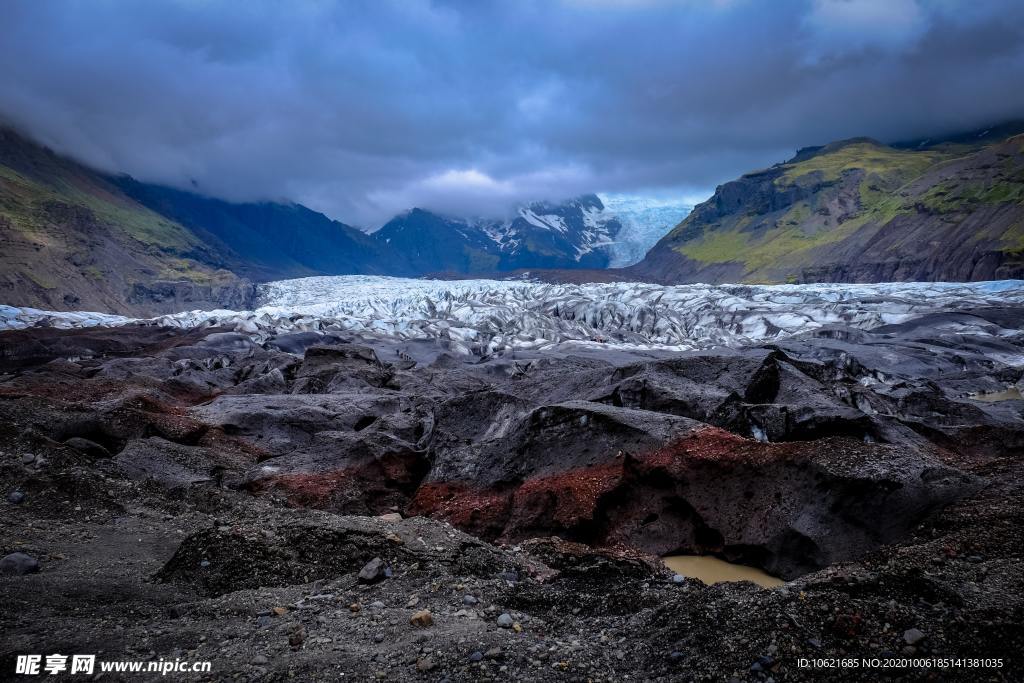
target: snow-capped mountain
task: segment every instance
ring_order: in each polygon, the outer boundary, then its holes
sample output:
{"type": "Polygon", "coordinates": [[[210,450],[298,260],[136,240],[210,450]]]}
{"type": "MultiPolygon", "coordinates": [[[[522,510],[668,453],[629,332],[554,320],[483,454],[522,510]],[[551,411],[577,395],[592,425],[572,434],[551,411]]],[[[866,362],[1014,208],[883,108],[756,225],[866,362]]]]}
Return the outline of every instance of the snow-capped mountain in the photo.
{"type": "Polygon", "coordinates": [[[610,248],[621,231],[622,225],[616,216],[607,212],[597,195],[585,195],[561,204],[535,203],[519,209],[516,217],[510,222],[491,226],[489,232],[512,261],[522,264],[514,267],[568,267],[605,268],[610,264],[610,248]],[[564,261],[564,265],[545,265],[548,260],[564,261]]]}
{"type": "Polygon", "coordinates": [[[616,216],[622,227],[610,249],[611,259],[608,267],[617,268],[625,267],[640,261],[651,247],[684,219],[693,208],[692,204],[680,199],[668,199],[645,196],[621,194],[602,194],[598,195],[605,208],[604,213],[616,216]]]}
{"type": "Polygon", "coordinates": [[[501,220],[469,219],[446,217],[418,208],[395,217],[372,236],[408,259],[407,275],[431,273],[490,273],[522,269],[547,268],[607,268],[612,261],[611,249],[623,227],[616,216],[608,212],[598,197],[591,194],[561,203],[540,202],[521,207],[511,219],[501,220]]]}

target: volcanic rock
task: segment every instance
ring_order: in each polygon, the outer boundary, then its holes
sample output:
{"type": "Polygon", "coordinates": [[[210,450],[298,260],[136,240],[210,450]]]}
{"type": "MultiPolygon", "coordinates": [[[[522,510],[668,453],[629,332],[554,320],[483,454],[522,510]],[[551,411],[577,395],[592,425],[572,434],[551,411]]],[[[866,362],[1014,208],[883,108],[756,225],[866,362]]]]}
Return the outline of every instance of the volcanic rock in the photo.
{"type": "Polygon", "coordinates": [[[384,579],[384,564],[382,558],[375,557],[360,570],[358,576],[359,581],[363,583],[372,583],[384,579]]]}
{"type": "Polygon", "coordinates": [[[38,560],[27,554],[20,552],[16,552],[7,555],[0,559],[0,574],[21,576],[27,574],[38,572],[40,567],[38,560]]]}

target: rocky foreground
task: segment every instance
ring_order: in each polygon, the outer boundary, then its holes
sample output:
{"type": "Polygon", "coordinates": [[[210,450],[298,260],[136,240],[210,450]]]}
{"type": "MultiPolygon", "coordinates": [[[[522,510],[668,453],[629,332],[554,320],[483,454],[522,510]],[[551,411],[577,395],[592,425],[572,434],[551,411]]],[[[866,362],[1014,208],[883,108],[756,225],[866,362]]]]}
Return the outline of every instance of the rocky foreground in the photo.
{"type": "Polygon", "coordinates": [[[307,332],[272,335],[221,328],[174,329],[152,326],[61,330],[36,327],[0,334],[0,477],[5,487],[0,524],[0,672],[10,677],[18,653],[96,653],[101,660],[212,660],[212,673],[180,675],[186,680],[877,680],[885,675],[915,680],[1020,680],[1024,645],[1024,400],[1024,312],[1017,308],[986,307],[929,315],[867,331],[832,325],[766,346],[681,353],[595,350],[518,352],[469,360],[444,353],[436,341],[307,332]],[[770,591],[745,583],[708,586],[669,574],[656,556],[671,553],[711,554],[764,569],[790,582],[770,591]],[[801,666],[800,659],[850,658],[1001,658],[1001,667],[872,669],[801,666]]]}

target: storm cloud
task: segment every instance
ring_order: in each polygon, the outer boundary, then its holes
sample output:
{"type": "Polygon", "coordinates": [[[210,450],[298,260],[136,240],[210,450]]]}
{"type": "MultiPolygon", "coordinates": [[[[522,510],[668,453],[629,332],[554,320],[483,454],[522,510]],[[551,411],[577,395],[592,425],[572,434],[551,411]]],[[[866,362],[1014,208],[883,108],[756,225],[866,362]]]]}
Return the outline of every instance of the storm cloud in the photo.
{"type": "Polygon", "coordinates": [[[946,0],[717,0],[520,0],[497,3],[406,0],[354,2],[147,2],[14,0],[4,4],[0,35],[0,118],[56,149],[100,168],[233,200],[280,199],[299,201],[346,222],[372,227],[411,205],[455,213],[495,214],[524,199],[556,199],[588,191],[699,195],[740,173],[784,159],[799,147],[863,134],[889,141],[968,129],[1024,115],[1024,5],[1017,0],[971,3],[946,0]]]}

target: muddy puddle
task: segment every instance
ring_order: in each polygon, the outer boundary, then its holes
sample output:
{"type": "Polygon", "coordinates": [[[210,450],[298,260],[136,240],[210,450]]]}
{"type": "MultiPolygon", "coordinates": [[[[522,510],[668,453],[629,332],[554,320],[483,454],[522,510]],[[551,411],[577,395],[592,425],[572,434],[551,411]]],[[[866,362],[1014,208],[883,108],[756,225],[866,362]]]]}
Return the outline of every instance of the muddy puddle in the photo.
{"type": "Polygon", "coordinates": [[[708,556],[699,556],[679,555],[662,558],[665,564],[673,571],[684,576],[695,578],[708,585],[725,582],[749,581],[766,588],[771,588],[783,585],[784,581],[770,575],[759,569],[744,565],[730,563],[716,557],[708,556]]]}
{"type": "Polygon", "coordinates": [[[968,397],[972,400],[987,402],[995,402],[1016,400],[1020,400],[1024,399],[1022,395],[1021,390],[1015,387],[1011,387],[1003,391],[973,394],[968,397]]]}

